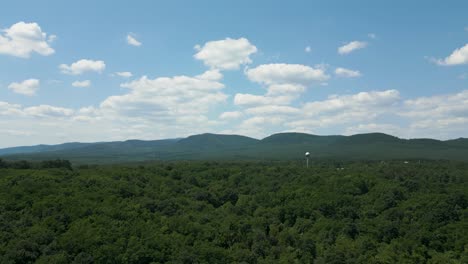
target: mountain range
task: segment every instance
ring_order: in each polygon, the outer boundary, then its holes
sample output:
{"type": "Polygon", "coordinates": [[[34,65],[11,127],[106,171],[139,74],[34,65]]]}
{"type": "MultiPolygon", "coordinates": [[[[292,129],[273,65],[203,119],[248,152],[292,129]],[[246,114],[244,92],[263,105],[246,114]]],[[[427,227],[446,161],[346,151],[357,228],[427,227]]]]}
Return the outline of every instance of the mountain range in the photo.
{"type": "Polygon", "coordinates": [[[302,133],[281,133],[272,135],[260,140],[244,136],[213,134],[205,133],[184,138],[144,141],[146,140],[132,140],[111,142],[81,143],[74,142],[55,145],[43,145],[16,147],[0,149],[0,158],[8,160],[31,160],[68,159],[75,163],[112,163],[157,160],[302,160],[306,151],[310,152],[312,159],[362,160],[399,160],[418,159],[453,160],[468,161],[468,138],[462,138],[444,141],[432,139],[404,139],[381,133],[372,133],[347,136],[334,135],[330,136],[321,136],[302,133]]]}

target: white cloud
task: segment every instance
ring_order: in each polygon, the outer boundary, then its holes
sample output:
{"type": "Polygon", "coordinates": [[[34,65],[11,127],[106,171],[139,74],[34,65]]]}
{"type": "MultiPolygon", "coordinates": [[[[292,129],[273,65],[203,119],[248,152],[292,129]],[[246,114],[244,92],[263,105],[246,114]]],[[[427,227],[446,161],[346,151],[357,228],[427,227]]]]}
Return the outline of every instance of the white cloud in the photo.
{"type": "Polygon", "coordinates": [[[262,84],[267,85],[267,93],[264,95],[256,95],[239,93],[235,95],[234,104],[239,105],[253,107],[251,106],[270,105],[288,105],[306,90],[306,86],[316,82],[327,80],[329,77],[325,72],[325,65],[319,65],[314,68],[309,66],[297,64],[264,64],[252,69],[248,69],[245,73],[249,80],[262,84]]]}
{"type": "Polygon", "coordinates": [[[369,132],[382,132],[405,137],[425,137],[445,139],[457,137],[468,133],[468,90],[464,90],[454,94],[423,97],[402,101],[398,91],[394,90],[363,92],[352,95],[331,96],[326,100],[306,103],[297,119],[289,118],[286,124],[290,129],[310,131],[318,128],[337,129],[337,133],[351,134],[369,132]],[[378,121],[388,120],[382,123],[378,121]],[[345,129],[340,131],[340,127],[345,129]]]}
{"type": "Polygon", "coordinates": [[[358,49],[361,49],[366,47],[367,46],[367,42],[359,41],[352,41],[338,48],[338,53],[342,55],[351,53],[352,52],[358,49]]]}
{"type": "Polygon", "coordinates": [[[279,117],[271,117],[255,116],[257,117],[252,117],[247,119],[242,122],[241,127],[252,129],[252,128],[266,125],[268,124],[272,124],[277,125],[283,122],[284,120],[283,118],[279,117]]]}
{"type": "Polygon", "coordinates": [[[0,115],[14,117],[14,118],[23,117],[61,117],[70,116],[75,112],[71,109],[65,108],[47,105],[41,105],[28,107],[24,107],[18,104],[12,104],[5,102],[0,102],[0,115]]]}
{"type": "Polygon", "coordinates": [[[130,45],[138,47],[142,45],[142,43],[135,38],[133,34],[132,35],[131,33],[127,35],[126,40],[127,38],[127,43],[130,45]]]}
{"type": "Polygon", "coordinates": [[[290,95],[299,94],[304,92],[306,88],[302,85],[298,84],[273,84],[268,87],[267,97],[268,96],[272,96],[289,94],[290,95]]]}
{"type": "Polygon", "coordinates": [[[468,64],[468,44],[465,44],[464,46],[460,48],[453,51],[449,56],[444,59],[442,59],[436,60],[436,63],[440,65],[449,66],[455,65],[468,64]]]}
{"type": "Polygon", "coordinates": [[[407,100],[404,103],[405,108],[401,111],[400,115],[416,119],[433,120],[451,119],[461,117],[468,117],[468,89],[455,94],[443,95],[437,95],[429,97],[420,97],[415,99],[407,100]]]}
{"type": "Polygon", "coordinates": [[[134,75],[130,72],[126,71],[127,72],[116,72],[115,74],[121,77],[128,78],[132,77],[134,75]]]}
{"type": "Polygon", "coordinates": [[[234,98],[234,104],[240,106],[244,107],[243,113],[250,116],[237,127],[237,130],[252,136],[260,136],[265,135],[266,131],[274,129],[278,130],[278,126],[282,127],[287,121],[293,120],[301,116],[301,109],[289,105],[305,91],[307,86],[315,82],[322,82],[330,77],[325,73],[326,65],[318,65],[313,68],[309,66],[297,64],[265,64],[252,69],[247,70],[245,73],[250,80],[267,86],[267,92],[263,95],[246,94],[240,93],[236,94],[234,98]]]}
{"type": "Polygon", "coordinates": [[[192,122],[207,112],[211,106],[218,104],[225,101],[227,96],[219,91],[225,87],[224,85],[216,81],[200,79],[196,77],[183,76],[167,77],[163,77],[151,79],[145,76],[141,78],[131,82],[120,85],[131,90],[127,94],[109,97],[101,103],[100,108],[107,113],[111,113],[121,116],[136,118],[158,119],[167,122],[172,122],[177,119],[185,116],[189,117],[193,117],[192,122]]]}
{"type": "Polygon", "coordinates": [[[462,130],[468,131],[467,124],[468,126],[468,117],[449,117],[441,119],[435,119],[419,120],[411,124],[411,128],[415,128],[428,131],[433,131],[428,135],[436,135],[440,133],[446,133],[451,130],[455,129],[460,130],[460,125],[463,125],[462,130]],[[435,129],[435,133],[432,132],[434,132],[435,129]]]}
{"type": "Polygon", "coordinates": [[[219,70],[215,69],[211,70],[209,70],[200,75],[196,76],[199,79],[215,81],[218,81],[222,79],[223,77],[219,70]]]}
{"type": "Polygon", "coordinates": [[[202,60],[204,64],[214,69],[227,70],[236,70],[242,65],[249,64],[252,62],[249,56],[257,52],[257,48],[253,45],[245,38],[233,39],[227,38],[223,40],[205,42],[202,48],[198,45],[194,47],[198,52],[194,56],[195,59],[202,60]]]}
{"type": "Polygon", "coordinates": [[[311,48],[310,46],[306,46],[305,48],[305,52],[308,53],[310,53],[312,49],[311,48]]]}
{"type": "Polygon", "coordinates": [[[40,80],[36,79],[28,79],[19,83],[15,82],[11,83],[8,87],[10,89],[14,92],[17,93],[29,96],[35,95],[37,90],[39,89],[40,84],[40,80]]]}
{"type": "Polygon", "coordinates": [[[75,115],[73,118],[73,120],[83,122],[89,122],[98,121],[102,120],[102,116],[100,110],[92,106],[87,106],[89,107],[83,107],[76,111],[75,115]]]}
{"type": "Polygon", "coordinates": [[[0,134],[14,136],[22,136],[20,137],[28,136],[32,136],[36,134],[35,132],[30,131],[26,131],[11,129],[0,129],[0,134]]]}
{"type": "Polygon", "coordinates": [[[236,111],[232,111],[230,112],[223,112],[219,117],[219,118],[224,120],[237,119],[243,116],[242,112],[236,111]]]}
{"type": "Polygon", "coordinates": [[[41,30],[40,26],[36,23],[31,23],[19,22],[6,29],[3,29],[0,35],[0,54],[5,54],[23,58],[29,58],[32,52],[34,52],[44,56],[50,55],[54,53],[54,49],[49,46],[49,43],[53,41],[56,37],[52,35],[47,38],[47,34],[41,30]]]}
{"type": "Polygon", "coordinates": [[[395,110],[393,109],[400,101],[400,93],[396,90],[380,91],[362,92],[352,95],[334,95],[325,100],[306,103],[301,110],[302,116],[298,120],[294,120],[287,123],[288,127],[301,130],[307,127],[311,128],[322,127],[332,127],[356,122],[372,120],[380,115],[392,113],[395,110]]]}
{"type": "Polygon", "coordinates": [[[372,39],[376,39],[377,38],[376,34],[372,33],[370,33],[369,32],[368,37],[372,39]]]}
{"type": "Polygon", "coordinates": [[[52,141],[88,140],[92,141],[107,140],[121,140],[130,138],[149,139],[180,137],[192,134],[214,131],[212,129],[222,123],[216,117],[213,121],[207,116],[213,108],[225,102],[228,96],[222,92],[224,84],[216,81],[187,76],[162,77],[151,79],[145,76],[139,79],[122,84],[121,86],[128,89],[125,94],[110,96],[103,101],[97,106],[84,107],[76,110],[53,106],[40,105],[23,108],[23,107],[5,103],[0,103],[0,114],[5,117],[0,119],[0,126],[6,122],[16,128],[34,126],[40,135],[35,139],[39,143],[46,143],[52,141]],[[109,131],[104,137],[98,132],[103,130],[109,131]],[[84,127],[83,123],[88,123],[93,125],[84,127]],[[48,133],[44,131],[53,131],[48,133]]]}
{"type": "Polygon", "coordinates": [[[23,110],[25,114],[36,117],[65,117],[70,116],[75,112],[71,109],[65,108],[52,106],[48,105],[38,105],[40,106],[36,106],[28,107],[23,110]]]}
{"type": "Polygon", "coordinates": [[[288,96],[264,96],[260,95],[244,94],[239,93],[235,95],[234,102],[235,105],[253,106],[254,105],[285,105],[291,103],[291,101],[296,97],[288,96]]]}
{"type": "Polygon", "coordinates": [[[258,115],[262,116],[267,115],[276,115],[274,116],[281,115],[286,115],[299,114],[301,110],[297,108],[289,106],[279,105],[262,105],[264,106],[259,106],[246,109],[245,111],[247,114],[254,115],[258,115]]]}
{"type": "Polygon", "coordinates": [[[317,101],[306,103],[303,108],[306,115],[314,116],[326,113],[330,113],[348,111],[365,111],[371,108],[380,107],[378,108],[389,107],[400,100],[400,93],[396,90],[387,90],[385,91],[378,91],[362,92],[352,95],[334,95],[323,101],[317,101]]]}
{"type": "Polygon", "coordinates": [[[3,116],[17,116],[22,114],[22,110],[21,105],[17,104],[13,104],[6,102],[0,101],[0,115],[3,116]]]}
{"type": "Polygon", "coordinates": [[[360,77],[361,75],[362,74],[358,71],[348,69],[340,67],[339,67],[335,69],[335,74],[339,77],[349,77],[347,78],[360,77]]]}
{"type": "Polygon", "coordinates": [[[91,81],[89,80],[85,80],[83,81],[76,81],[72,83],[72,86],[77,87],[87,87],[91,86],[91,81]]]}
{"type": "Polygon", "coordinates": [[[247,76],[251,81],[268,85],[277,84],[299,84],[306,85],[312,82],[317,81],[324,81],[330,78],[325,72],[324,67],[318,67],[314,68],[309,66],[298,64],[264,64],[252,69],[248,69],[246,72],[247,76]]]}
{"type": "Polygon", "coordinates": [[[106,66],[103,60],[94,60],[82,59],[80,60],[75,62],[70,65],[62,64],[59,67],[62,73],[72,75],[80,75],[86,72],[95,72],[102,73],[105,69],[106,66]]]}

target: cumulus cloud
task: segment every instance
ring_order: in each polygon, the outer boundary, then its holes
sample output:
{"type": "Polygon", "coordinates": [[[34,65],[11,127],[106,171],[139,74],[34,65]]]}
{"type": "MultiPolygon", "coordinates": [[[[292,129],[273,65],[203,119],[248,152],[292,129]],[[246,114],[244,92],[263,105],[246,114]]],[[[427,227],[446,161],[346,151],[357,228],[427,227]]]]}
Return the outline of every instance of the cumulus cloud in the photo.
{"type": "Polygon", "coordinates": [[[348,69],[340,67],[339,67],[335,69],[335,75],[339,77],[348,77],[346,78],[360,77],[361,75],[362,74],[358,71],[348,69]]]}
{"type": "Polygon", "coordinates": [[[26,131],[11,129],[0,129],[0,134],[14,136],[21,136],[19,137],[32,136],[36,134],[37,133],[30,131],[26,131]]]}
{"type": "MultiPolygon", "coordinates": [[[[84,107],[76,110],[57,106],[43,105],[25,107],[5,102],[0,102],[0,127],[7,124],[15,128],[34,126],[39,135],[34,143],[66,142],[72,140],[88,141],[109,140],[121,140],[130,138],[151,139],[187,136],[193,134],[214,131],[213,128],[221,124],[227,124],[218,118],[211,119],[207,116],[216,107],[226,102],[228,96],[223,93],[224,84],[218,81],[219,75],[214,71],[194,76],[181,76],[150,78],[145,76],[135,80],[123,83],[121,87],[126,88],[123,94],[110,96],[97,105],[84,107]],[[99,130],[105,130],[109,132],[103,137],[99,130]],[[84,127],[83,123],[88,123],[93,125],[84,127]],[[44,131],[53,131],[49,133],[44,131]]],[[[15,142],[22,142],[27,144],[16,137],[15,142]]],[[[229,113],[223,116],[228,117],[229,113]]]]}
{"type": "Polygon", "coordinates": [[[83,107],[76,111],[73,120],[83,122],[88,122],[101,121],[103,118],[100,109],[97,108],[92,106],[87,106],[89,107],[83,107]]]}
{"type": "Polygon", "coordinates": [[[262,116],[267,115],[276,115],[274,116],[283,115],[300,114],[300,109],[294,107],[281,105],[264,105],[262,106],[258,106],[246,109],[245,111],[247,114],[254,115],[258,115],[262,116]]]}
{"type": "Polygon", "coordinates": [[[207,112],[211,106],[225,101],[227,96],[219,90],[224,88],[223,84],[216,81],[202,79],[195,77],[184,76],[164,77],[153,79],[144,76],[134,81],[122,84],[121,86],[130,90],[130,92],[123,95],[114,96],[110,96],[100,104],[101,110],[107,113],[113,113],[120,116],[144,118],[148,118],[154,120],[163,120],[169,122],[173,121],[184,116],[188,117],[193,116],[192,122],[207,112]]]}
{"type": "Polygon", "coordinates": [[[392,113],[392,107],[396,105],[400,102],[400,93],[396,90],[380,91],[362,92],[352,95],[337,95],[331,96],[327,99],[322,101],[315,101],[306,103],[302,108],[302,117],[298,120],[291,121],[287,125],[291,128],[296,129],[301,129],[305,127],[328,127],[352,123],[367,120],[372,120],[382,114],[387,113],[392,113]]]}
{"type": "Polygon", "coordinates": [[[82,59],[80,60],[75,62],[70,65],[63,64],[59,65],[59,67],[62,73],[72,75],[80,75],[86,72],[93,72],[102,73],[105,69],[106,66],[103,60],[94,60],[82,59]]]}
{"type": "Polygon", "coordinates": [[[268,91],[266,95],[271,96],[290,94],[289,95],[299,94],[305,91],[306,87],[302,85],[298,84],[273,84],[268,87],[268,91]]]}
{"type": "Polygon", "coordinates": [[[219,70],[215,69],[211,70],[209,70],[200,75],[196,76],[199,79],[215,81],[221,80],[223,77],[219,70]]]}
{"type": "Polygon", "coordinates": [[[17,116],[22,114],[22,109],[21,105],[17,104],[12,104],[7,102],[1,101],[0,102],[0,116],[17,116]]]}
{"type": "Polygon", "coordinates": [[[241,123],[238,128],[241,131],[247,131],[253,135],[258,136],[262,134],[261,127],[255,127],[259,124],[270,126],[281,123],[280,121],[286,121],[286,117],[290,118],[300,115],[301,109],[291,106],[292,102],[299,97],[299,95],[305,91],[307,86],[315,82],[322,82],[330,78],[325,71],[326,66],[320,65],[313,67],[297,64],[265,64],[252,69],[248,69],[245,73],[249,80],[267,86],[267,92],[263,95],[259,95],[239,93],[234,96],[234,104],[243,107],[243,112],[250,117],[241,123]]]}
{"type": "Polygon", "coordinates": [[[126,39],[128,44],[134,46],[138,47],[142,45],[142,43],[135,38],[135,36],[131,33],[127,35],[126,39]]]}
{"type": "Polygon", "coordinates": [[[23,110],[26,115],[28,115],[36,117],[65,117],[70,116],[75,112],[71,109],[65,108],[47,105],[38,105],[40,106],[36,106],[28,107],[23,110]]]}
{"type": "Polygon", "coordinates": [[[86,80],[82,81],[76,81],[72,83],[72,86],[76,87],[80,87],[84,88],[85,87],[89,87],[91,85],[91,81],[89,80],[86,80]]]}
{"type": "Polygon", "coordinates": [[[284,120],[283,118],[279,117],[269,117],[257,116],[255,117],[251,117],[247,119],[242,122],[241,127],[252,130],[256,127],[263,126],[270,124],[277,125],[283,122],[284,120]]]}
{"type": "Polygon", "coordinates": [[[314,68],[309,66],[298,64],[285,64],[279,63],[277,64],[267,64],[261,65],[255,68],[249,69],[245,72],[247,76],[251,81],[268,85],[277,84],[309,84],[315,81],[324,81],[329,79],[329,77],[325,72],[325,71],[322,67],[318,67],[314,68]]]}
{"type": "Polygon", "coordinates": [[[429,127],[431,122],[443,124],[445,120],[462,120],[460,118],[464,118],[468,117],[468,90],[464,90],[454,94],[444,95],[438,95],[427,97],[421,97],[405,101],[403,110],[400,113],[401,116],[408,117],[417,120],[426,122],[429,127]]]}
{"type": "Polygon", "coordinates": [[[443,59],[436,60],[437,65],[450,66],[455,65],[468,64],[468,44],[465,44],[464,46],[460,48],[455,50],[447,57],[443,59]]]}
{"type": "Polygon", "coordinates": [[[362,92],[352,95],[331,95],[327,100],[310,102],[305,104],[303,108],[306,114],[312,116],[319,115],[324,113],[348,111],[352,110],[355,111],[367,110],[371,108],[387,108],[400,100],[400,95],[398,90],[386,90],[384,91],[378,91],[362,92]]]}
{"type": "Polygon", "coordinates": [[[194,47],[198,52],[194,56],[195,59],[202,60],[204,64],[214,69],[227,70],[236,70],[242,65],[249,64],[252,62],[249,56],[257,52],[257,48],[249,42],[249,40],[245,38],[233,39],[227,38],[223,40],[209,41],[202,46],[198,45],[194,47]]]}
{"type": "Polygon", "coordinates": [[[426,97],[421,97],[414,99],[405,100],[402,108],[398,114],[408,120],[410,130],[419,137],[424,136],[428,137],[447,138],[453,137],[453,135],[468,135],[468,90],[464,90],[454,94],[437,95],[426,97]]]}
{"type": "Polygon", "coordinates": [[[359,41],[352,41],[338,48],[338,53],[342,55],[348,54],[356,50],[364,48],[368,45],[367,42],[359,41]]]}
{"type": "Polygon", "coordinates": [[[51,55],[56,51],[48,45],[57,37],[53,34],[47,38],[47,34],[43,32],[40,26],[36,23],[26,23],[21,21],[13,25],[9,28],[1,30],[0,37],[0,54],[5,54],[23,58],[29,58],[33,52],[45,56],[51,55]]]}
{"type": "Polygon", "coordinates": [[[237,119],[243,116],[242,112],[238,111],[231,111],[229,112],[224,112],[221,114],[220,114],[219,118],[225,120],[237,119]]]}
{"type": "Polygon", "coordinates": [[[121,77],[128,78],[132,77],[134,75],[130,72],[126,71],[127,72],[115,72],[115,74],[121,77]]]}
{"type": "Polygon", "coordinates": [[[64,117],[71,116],[74,112],[74,110],[67,108],[60,107],[48,105],[42,105],[27,107],[23,107],[22,105],[5,102],[0,101],[0,115],[12,117],[16,118],[21,117],[64,117]]]}
{"type": "Polygon", "coordinates": [[[234,104],[244,106],[265,105],[283,105],[291,103],[291,101],[296,97],[284,95],[282,96],[269,96],[257,95],[247,94],[237,93],[234,98],[234,104]]]}
{"type": "Polygon", "coordinates": [[[30,96],[32,96],[36,94],[36,92],[39,88],[40,84],[40,80],[36,79],[28,79],[18,83],[16,82],[11,83],[8,87],[11,90],[16,93],[25,95],[30,96]]]}

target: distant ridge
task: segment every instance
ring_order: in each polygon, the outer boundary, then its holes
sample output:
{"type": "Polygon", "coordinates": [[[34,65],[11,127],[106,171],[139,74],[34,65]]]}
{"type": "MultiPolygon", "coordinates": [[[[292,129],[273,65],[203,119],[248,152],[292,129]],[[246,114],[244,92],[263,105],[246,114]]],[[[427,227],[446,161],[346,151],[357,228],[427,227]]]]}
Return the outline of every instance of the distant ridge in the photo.
{"type": "Polygon", "coordinates": [[[190,147],[207,148],[236,148],[245,146],[256,143],[260,140],[240,135],[228,135],[218,134],[204,133],[206,134],[193,135],[186,138],[182,139],[178,142],[178,145],[183,146],[190,148],[190,147]]]}
{"type": "Polygon", "coordinates": [[[91,145],[96,144],[100,144],[98,143],[86,143],[73,142],[69,143],[66,143],[54,145],[47,145],[43,144],[32,146],[23,146],[15,147],[0,149],[0,155],[10,154],[27,153],[31,153],[49,151],[63,150],[70,149],[74,149],[91,145]]]}
{"type": "Polygon", "coordinates": [[[15,160],[24,159],[28,160],[61,159],[68,159],[76,163],[109,163],[154,160],[291,160],[302,159],[305,151],[311,152],[312,159],[363,160],[410,159],[435,159],[468,161],[468,139],[464,138],[443,141],[432,139],[403,139],[383,133],[371,133],[346,136],[337,135],[323,136],[292,132],[274,134],[260,140],[240,135],[227,135],[206,133],[179,139],[147,140],[132,140],[111,142],[81,143],[76,142],[53,145],[26,146],[0,149],[0,158],[15,160]]]}
{"type": "Polygon", "coordinates": [[[294,132],[291,132],[287,133],[279,133],[268,136],[261,140],[264,143],[295,143],[293,144],[301,143],[305,143],[310,142],[317,139],[319,136],[303,133],[294,132]]]}

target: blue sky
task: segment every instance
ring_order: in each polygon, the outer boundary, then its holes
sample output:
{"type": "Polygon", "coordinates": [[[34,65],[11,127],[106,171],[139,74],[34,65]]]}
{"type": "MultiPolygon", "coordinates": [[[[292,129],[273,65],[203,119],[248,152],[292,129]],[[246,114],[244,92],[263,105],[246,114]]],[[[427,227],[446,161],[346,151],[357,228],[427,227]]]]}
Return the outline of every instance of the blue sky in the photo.
{"type": "Polygon", "coordinates": [[[462,1],[278,1],[98,1],[7,1],[0,11],[0,147],[75,141],[99,141],[171,138],[206,132],[240,134],[261,138],[272,133],[295,131],[317,134],[351,134],[379,131],[406,138],[429,137],[442,139],[467,137],[468,130],[468,2],[462,1]]]}

